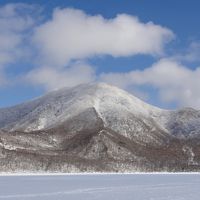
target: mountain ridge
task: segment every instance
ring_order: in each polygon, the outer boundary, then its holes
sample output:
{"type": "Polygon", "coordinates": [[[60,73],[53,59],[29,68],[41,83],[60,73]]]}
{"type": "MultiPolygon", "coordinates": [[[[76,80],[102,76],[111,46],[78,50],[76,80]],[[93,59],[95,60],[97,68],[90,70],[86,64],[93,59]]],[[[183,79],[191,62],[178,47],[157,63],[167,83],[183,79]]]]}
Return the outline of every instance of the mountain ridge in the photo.
{"type": "Polygon", "coordinates": [[[0,109],[0,171],[6,170],[6,166],[10,165],[14,171],[22,170],[27,171],[35,171],[39,170],[46,171],[72,172],[74,168],[78,171],[127,171],[131,172],[135,171],[186,170],[198,170],[200,161],[198,148],[200,143],[200,111],[187,108],[176,111],[164,110],[150,105],[137,98],[125,91],[113,86],[103,83],[91,83],[54,91],[31,101],[12,107],[0,109]],[[36,167],[38,162],[40,167],[36,167]],[[10,158],[15,158],[14,161],[10,158]]]}

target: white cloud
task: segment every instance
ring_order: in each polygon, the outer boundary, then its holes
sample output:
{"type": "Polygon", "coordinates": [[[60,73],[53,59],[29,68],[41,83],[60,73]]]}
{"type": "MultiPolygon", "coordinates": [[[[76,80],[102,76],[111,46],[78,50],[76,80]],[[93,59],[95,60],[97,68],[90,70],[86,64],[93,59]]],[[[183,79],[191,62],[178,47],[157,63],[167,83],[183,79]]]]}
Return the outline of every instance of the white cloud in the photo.
{"type": "Polygon", "coordinates": [[[46,64],[60,65],[61,66],[74,59],[83,59],[97,55],[127,56],[138,54],[152,54],[150,55],[162,54],[164,45],[174,37],[174,35],[171,30],[158,25],[153,24],[152,22],[146,23],[140,22],[137,17],[125,14],[121,14],[112,19],[106,19],[99,15],[92,16],[87,14],[80,10],[72,9],[62,9],[56,8],[53,13],[52,19],[43,24],[35,30],[34,43],[36,43],[39,50],[46,64]]]}
{"type": "Polygon", "coordinates": [[[194,41],[190,43],[189,47],[186,52],[185,54],[179,56],[179,59],[185,61],[193,62],[198,61],[200,61],[200,42],[198,41],[194,41]]]}
{"type": "MultiPolygon", "coordinates": [[[[7,71],[8,67],[12,68],[18,61],[27,59],[27,57],[30,53],[32,49],[27,46],[29,46],[28,41],[30,36],[30,32],[31,32],[36,23],[36,17],[40,12],[37,6],[30,5],[21,3],[11,3],[0,7],[0,87],[15,84],[15,75],[12,75],[12,78],[9,79],[7,71]]],[[[20,68],[20,64],[18,67],[20,68]]]]}
{"type": "MultiPolygon", "coordinates": [[[[84,60],[95,56],[110,55],[115,57],[130,56],[138,54],[161,55],[164,51],[164,45],[175,37],[173,32],[167,28],[151,23],[143,23],[136,17],[125,14],[121,14],[112,19],[106,19],[100,15],[91,16],[80,10],[72,9],[55,9],[51,19],[37,27],[33,12],[35,8],[26,4],[8,4],[0,8],[0,86],[7,84],[6,72],[5,67],[9,64],[15,63],[20,58],[24,58],[27,54],[25,49],[35,54],[33,47],[28,46],[31,39],[33,45],[38,47],[38,58],[29,62],[33,63],[37,59],[39,64],[43,64],[32,69],[25,75],[26,83],[30,83],[37,86],[41,86],[48,90],[52,90],[66,86],[70,87],[79,84],[99,80],[107,82],[118,86],[124,89],[131,90],[142,98],[148,98],[148,92],[141,89],[144,86],[152,87],[158,90],[159,98],[164,102],[170,103],[175,102],[182,106],[192,106],[198,108],[200,107],[200,92],[199,88],[200,82],[200,67],[193,70],[183,65],[180,61],[199,61],[199,52],[200,46],[198,42],[192,43],[188,51],[170,58],[162,59],[150,67],[143,70],[135,70],[125,73],[103,73],[97,78],[95,68],[83,62],[77,62],[77,60],[84,60]],[[33,38],[31,38],[30,32],[32,32],[35,27],[33,38]]],[[[26,72],[22,71],[23,75],[26,72]]]]}
{"type": "Polygon", "coordinates": [[[193,70],[186,67],[174,60],[168,59],[162,59],[150,67],[143,70],[134,70],[130,72],[126,73],[114,73],[102,74],[100,78],[103,81],[116,85],[125,89],[131,86],[140,86],[147,85],[152,87],[158,89],[159,95],[161,100],[168,103],[175,102],[182,106],[191,106],[196,108],[200,108],[200,92],[199,88],[200,82],[200,67],[193,70]]]}
{"type": "Polygon", "coordinates": [[[60,9],[56,8],[53,13],[52,19],[36,28],[34,34],[33,43],[37,45],[39,53],[39,60],[43,58],[43,66],[48,66],[46,67],[38,68],[31,71],[27,76],[27,80],[33,84],[42,85],[47,90],[58,88],[65,86],[73,86],[82,83],[93,81],[96,79],[95,70],[93,67],[85,64],[80,64],[71,65],[70,63],[75,60],[84,59],[97,55],[102,55],[106,54],[114,56],[128,56],[141,53],[146,54],[159,54],[163,53],[164,44],[174,37],[173,33],[169,30],[160,26],[154,24],[150,22],[146,24],[142,23],[135,17],[124,14],[119,15],[113,19],[106,19],[99,15],[93,16],[88,15],[81,10],[71,9],[60,9]]]}
{"type": "MultiPolygon", "coordinates": [[[[137,54],[149,54],[153,55],[162,54],[164,46],[167,42],[173,39],[174,35],[172,31],[161,26],[153,24],[152,22],[146,23],[140,22],[137,17],[121,14],[112,19],[106,19],[99,15],[92,16],[87,14],[80,10],[72,9],[55,9],[51,19],[43,23],[38,26],[37,20],[40,9],[33,5],[19,3],[15,4],[8,4],[0,8],[0,85],[4,84],[8,81],[6,75],[7,67],[15,66],[19,60],[27,59],[27,55],[34,56],[30,59],[31,65],[30,69],[26,77],[26,82],[42,86],[47,90],[58,88],[65,86],[71,86],[96,80],[95,68],[91,66],[83,63],[78,63],[77,60],[84,60],[99,55],[125,56],[129,56],[137,54]],[[38,51],[37,58],[35,57],[35,47],[38,47],[38,51]],[[40,65],[36,67],[32,67],[35,61],[40,65]]],[[[13,78],[12,82],[21,79],[20,69],[17,76],[13,78]]],[[[21,74],[25,73],[22,69],[21,74]]]]}
{"type": "Polygon", "coordinates": [[[46,91],[61,88],[67,86],[67,87],[71,87],[79,84],[91,82],[95,80],[95,73],[94,68],[84,63],[77,63],[73,65],[64,69],[57,69],[50,67],[46,67],[35,69],[28,73],[26,77],[27,81],[33,83],[31,84],[43,86],[46,91]]]}
{"type": "Polygon", "coordinates": [[[5,64],[12,63],[13,63],[20,57],[24,54],[23,49],[24,41],[26,34],[25,34],[28,29],[33,26],[34,22],[33,17],[31,17],[28,13],[32,11],[35,7],[24,4],[8,4],[0,8],[0,68],[3,68],[5,64]]]}

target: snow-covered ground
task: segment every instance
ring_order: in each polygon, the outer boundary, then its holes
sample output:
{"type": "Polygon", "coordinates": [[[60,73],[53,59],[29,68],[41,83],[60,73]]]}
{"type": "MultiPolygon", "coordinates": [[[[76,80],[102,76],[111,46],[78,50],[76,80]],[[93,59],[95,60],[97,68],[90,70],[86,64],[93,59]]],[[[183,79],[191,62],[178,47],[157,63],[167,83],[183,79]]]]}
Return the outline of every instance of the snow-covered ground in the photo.
{"type": "Polygon", "coordinates": [[[88,200],[161,200],[199,200],[200,196],[200,174],[128,174],[124,175],[109,174],[105,175],[67,175],[57,176],[59,175],[49,176],[0,176],[0,199],[14,199],[27,200],[31,199],[36,200],[88,200]]]}

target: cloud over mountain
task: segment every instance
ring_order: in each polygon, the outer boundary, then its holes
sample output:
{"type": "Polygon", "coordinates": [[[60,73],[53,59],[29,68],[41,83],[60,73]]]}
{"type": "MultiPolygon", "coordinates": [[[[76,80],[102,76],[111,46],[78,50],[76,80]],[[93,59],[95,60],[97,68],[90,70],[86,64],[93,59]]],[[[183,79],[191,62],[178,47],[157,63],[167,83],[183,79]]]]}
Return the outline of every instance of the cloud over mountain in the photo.
{"type": "Polygon", "coordinates": [[[137,17],[125,14],[118,14],[115,18],[107,19],[100,15],[89,15],[81,10],[73,9],[69,8],[65,9],[56,8],[51,19],[37,28],[34,36],[34,40],[37,44],[39,49],[44,57],[46,62],[57,65],[64,65],[74,59],[83,59],[100,55],[110,55],[115,57],[122,56],[129,56],[139,54],[149,54],[153,55],[158,54],[162,54],[163,52],[164,45],[172,39],[173,39],[174,35],[172,31],[159,25],[156,25],[152,22],[142,23],[137,17]]]}
{"type": "Polygon", "coordinates": [[[123,88],[127,88],[131,86],[142,86],[147,85],[154,88],[158,90],[159,96],[162,101],[167,103],[174,102],[181,106],[191,106],[199,108],[200,102],[200,93],[198,88],[200,83],[200,67],[193,70],[188,68],[182,64],[175,60],[167,58],[169,59],[162,59],[157,62],[150,67],[143,70],[134,70],[127,73],[109,73],[101,75],[101,80],[117,85],[123,88]]]}
{"type": "Polygon", "coordinates": [[[41,85],[48,91],[55,89],[61,88],[67,86],[67,87],[71,87],[82,83],[88,83],[94,81],[96,77],[94,68],[91,66],[85,63],[75,63],[73,65],[63,69],[58,69],[50,67],[44,67],[35,69],[28,73],[26,77],[26,82],[30,82],[34,85],[41,85]]]}
{"type": "Polygon", "coordinates": [[[143,22],[135,16],[128,14],[119,14],[111,18],[106,18],[102,15],[91,15],[80,9],[68,8],[54,8],[49,18],[45,12],[39,12],[43,9],[34,5],[24,4],[19,3],[17,4],[6,4],[0,8],[0,88],[7,83],[25,82],[32,86],[33,85],[49,91],[53,89],[101,80],[118,86],[127,90],[134,87],[134,92],[146,98],[152,91],[143,91],[143,87],[147,86],[156,90],[156,94],[154,98],[158,97],[165,105],[169,103],[175,103],[180,106],[191,106],[199,109],[200,101],[200,95],[198,86],[200,83],[200,70],[198,66],[191,68],[189,63],[199,61],[199,52],[200,47],[199,42],[192,42],[188,49],[184,53],[176,51],[173,55],[168,55],[165,51],[166,44],[175,38],[173,31],[168,28],[149,22],[143,22]],[[154,56],[156,62],[150,64],[143,69],[137,66],[138,71],[134,65],[130,71],[125,70],[119,71],[116,67],[113,71],[102,66],[102,71],[97,69],[95,65],[91,60],[96,57],[100,58],[107,55],[115,58],[124,57],[131,57],[139,54],[146,55],[154,56]],[[13,66],[14,68],[13,72],[10,72],[13,66]],[[24,65],[24,60],[28,61],[24,65]]]}

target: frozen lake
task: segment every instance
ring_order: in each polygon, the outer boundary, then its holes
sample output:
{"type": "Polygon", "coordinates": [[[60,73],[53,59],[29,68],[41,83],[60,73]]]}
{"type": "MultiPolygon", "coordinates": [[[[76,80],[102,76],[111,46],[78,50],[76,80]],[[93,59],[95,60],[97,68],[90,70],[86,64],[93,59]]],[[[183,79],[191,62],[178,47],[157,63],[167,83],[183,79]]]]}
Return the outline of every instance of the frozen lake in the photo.
{"type": "Polygon", "coordinates": [[[36,200],[88,200],[161,200],[200,200],[200,174],[138,174],[116,175],[110,174],[112,175],[73,175],[31,176],[0,176],[0,199],[27,200],[31,199],[36,200]]]}

